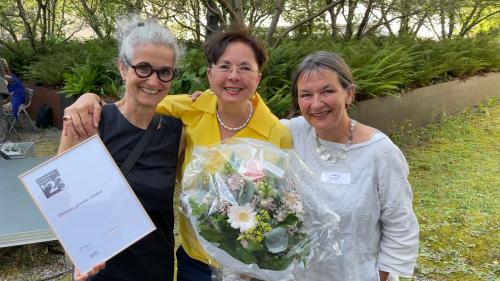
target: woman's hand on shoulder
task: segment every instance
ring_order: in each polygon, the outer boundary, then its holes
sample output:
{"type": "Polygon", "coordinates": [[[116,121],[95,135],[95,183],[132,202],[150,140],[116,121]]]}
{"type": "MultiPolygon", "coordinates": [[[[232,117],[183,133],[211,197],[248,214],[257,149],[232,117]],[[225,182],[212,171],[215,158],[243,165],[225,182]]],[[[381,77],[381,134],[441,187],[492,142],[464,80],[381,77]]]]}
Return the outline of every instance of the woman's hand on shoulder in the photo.
{"type": "Polygon", "coordinates": [[[195,91],[191,96],[192,102],[194,102],[204,93],[201,91],[195,91]]]}
{"type": "Polygon", "coordinates": [[[74,277],[73,275],[75,281],[85,281],[90,277],[97,274],[99,271],[105,268],[105,263],[103,262],[101,263],[99,263],[92,267],[92,268],[89,272],[82,274],[80,273],[78,269],[75,269],[74,273],[74,277]]]}
{"type": "Polygon", "coordinates": [[[92,93],[85,93],[77,99],[77,101],[64,110],[63,125],[63,135],[68,135],[69,134],[77,138],[82,139],[89,137],[95,133],[99,123],[101,111],[101,101],[99,97],[92,93]]]}

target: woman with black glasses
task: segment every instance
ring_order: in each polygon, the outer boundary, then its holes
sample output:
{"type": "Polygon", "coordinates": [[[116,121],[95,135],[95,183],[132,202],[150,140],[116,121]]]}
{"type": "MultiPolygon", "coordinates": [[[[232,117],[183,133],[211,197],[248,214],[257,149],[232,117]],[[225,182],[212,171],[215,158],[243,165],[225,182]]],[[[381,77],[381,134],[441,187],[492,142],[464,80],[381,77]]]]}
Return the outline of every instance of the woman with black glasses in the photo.
{"type": "MultiPolygon", "coordinates": [[[[271,112],[257,92],[257,88],[261,79],[261,72],[267,60],[267,53],[262,43],[251,35],[249,31],[242,28],[215,34],[206,42],[204,47],[206,59],[209,67],[207,72],[210,88],[201,95],[197,101],[193,103],[190,96],[184,95],[172,95],[167,97],[158,105],[157,112],[174,116],[181,119],[185,127],[186,142],[185,157],[182,170],[191,161],[192,153],[195,146],[209,146],[230,138],[252,138],[270,142],[281,148],[291,148],[291,139],[288,131],[271,112]]],[[[181,246],[177,249],[177,281],[211,281],[212,275],[210,264],[216,264],[203,249],[191,227],[187,217],[181,215],[179,219],[179,238],[181,246]]],[[[88,93],[80,97],[75,104],[65,109],[66,113],[75,116],[71,122],[67,121],[63,124],[70,135],[87,135],[86,126],[93,126],[92,121],[98,124],[99,114],[94,113],[99,111],[98,96],[88,93]]]]}
{"type": "MultiPolygon", "coordinates": [[[[143,21],[133,17],[119,25],[117,36],[119,47],[118,67],[125,86],[124,98],[115,103],[105,105],[102,109],[100,126],[94,131],[89,131],[89,136],[98,132],[115,161],[122,169],[127,158],[146,133],[152,133],[148,143],[126,177],[129,183],[157,228],[156,230],[106,262],[94,268],[91,272],[82,274],[76,271],[74,276],[77,281],[89,279],[93,281],[106,280],[173,280],[174,264],[173,201],[178,153],[182,130],[182,122],[178,119],[162,115],[155,115],[155,107],[168,93],[171,83],[175,76],[175,69],[178,53],[177,43],[172,33],[161,26],[154,20],[143,21]]],[[[60,154],[82,140],[72,135],[63,135],[59,150],[60,154]]],[[[79,117],[75,115],[65,115],[65,122],[75,121],[79,117]]]]}

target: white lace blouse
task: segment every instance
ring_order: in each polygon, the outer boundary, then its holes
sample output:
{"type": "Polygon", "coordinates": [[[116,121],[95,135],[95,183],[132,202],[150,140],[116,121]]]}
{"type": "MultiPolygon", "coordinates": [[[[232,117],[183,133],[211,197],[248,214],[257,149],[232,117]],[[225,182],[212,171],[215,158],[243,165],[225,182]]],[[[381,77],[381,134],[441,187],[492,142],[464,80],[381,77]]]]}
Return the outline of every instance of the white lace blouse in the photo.
{"type": "MultiPolygon", "coordinates": [[[[340,225],[340,247],[343,255],[331,257],[322,261],[321,264],[312,265],[303,280],[330,281],[379,281],[379,270],[389,272],[391,276],[390,280],[398,280],[398,276],[412,277],[418,251],[418,241],[419,229],[417,220],[412,208],[412,192],[407,177],[409,172],[407,162],[398,147],[383,133],[377,132],[366,142],[351,145],[345,159],[335,164],[321,160],[315,149],[314,130],[301,116],[290,120],[281,120],[290,130],[295,150],[312,171],[316,173],[321,182],[318,192],[325,199],[341,218],[340,225]]],[[[322,145],[330,151],[342,149],[344,145],[320,140],[322,145]]]]}

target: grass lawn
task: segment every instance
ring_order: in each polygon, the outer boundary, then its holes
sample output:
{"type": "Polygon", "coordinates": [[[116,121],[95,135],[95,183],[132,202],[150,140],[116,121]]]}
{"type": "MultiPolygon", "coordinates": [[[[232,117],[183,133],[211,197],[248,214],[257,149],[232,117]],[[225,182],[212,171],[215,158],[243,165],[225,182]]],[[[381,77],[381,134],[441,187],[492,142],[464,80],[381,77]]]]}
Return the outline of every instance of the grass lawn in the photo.
{"type": "Polygon", "coordinates": [[[420,249],[416,274],[424,280],[500,280],[499,262],[500,252],[500,100],[492,99],[489,103],[468,111],[456,117],[450,117],[439,123],[430,125],[422,129],[414,130],[393,137],[406,156],[410,166],[410,180],[414,193],[414,208],[420,224],[420,249]]]}
{"type": "MultiPolygon", "coordinates": [[[[430,125],[422,129],[413,129],[391,137],[405,153],[410,166],[410,180],[414,193],[414,207],[421,226],[420,243],[420,252],[416,272],[417,280],[446,280],[451,281],[500,280],[500,269],[498,262],[500,253],[500,99],[492,99],[489,103],[465,112],[455,117],[448,117],[438,123],[430,125]]],[[[46,243],[31,245],[31,258],[27,246],[0,249],[0,280],[38,280],[51,274],[44,273],[44,268],[49,268],[62,259],[55,259],[46,243]],[[28,279],[18,276],[30,276],[28,279]]],[[[71,281],[69,274],[52,280],[71,281]]]]}

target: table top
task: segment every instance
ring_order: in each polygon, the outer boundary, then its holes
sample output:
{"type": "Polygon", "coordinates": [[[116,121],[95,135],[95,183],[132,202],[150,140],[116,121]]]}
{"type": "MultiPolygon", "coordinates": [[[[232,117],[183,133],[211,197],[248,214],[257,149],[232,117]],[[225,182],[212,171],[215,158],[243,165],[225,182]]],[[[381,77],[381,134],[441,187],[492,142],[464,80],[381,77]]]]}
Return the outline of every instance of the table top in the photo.
{"type": "Polygon", "coordinates": [[[50,158],[45,157],[41,158],[34,158],[7,160],[0,160],[0,248],[4,247],[56,240],[57,238],[49,228],[48,225],[19,179],[19,175],[44,162],[50,158]]]}

